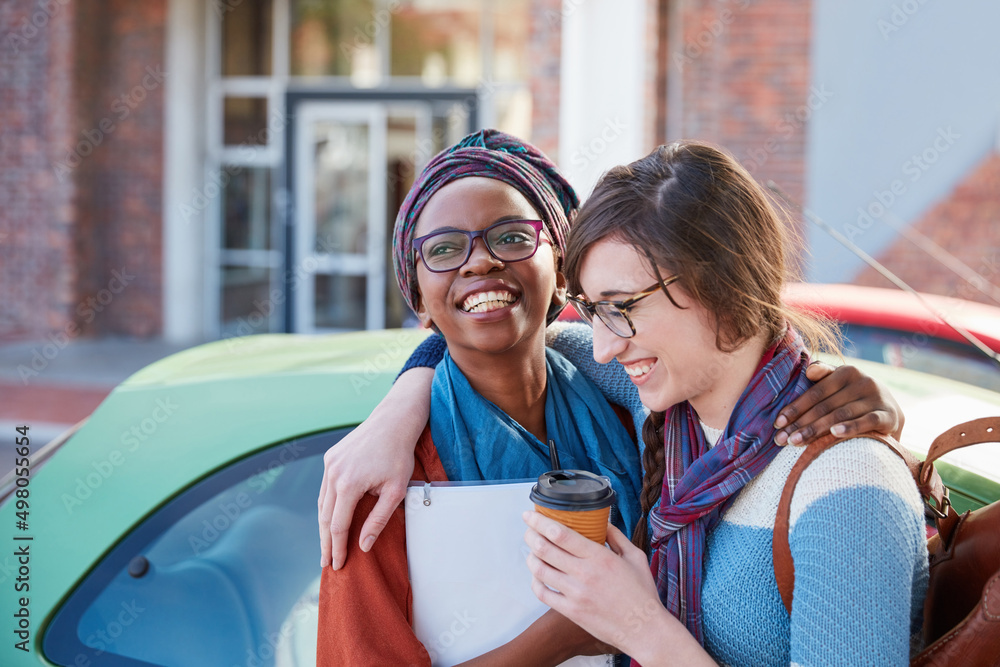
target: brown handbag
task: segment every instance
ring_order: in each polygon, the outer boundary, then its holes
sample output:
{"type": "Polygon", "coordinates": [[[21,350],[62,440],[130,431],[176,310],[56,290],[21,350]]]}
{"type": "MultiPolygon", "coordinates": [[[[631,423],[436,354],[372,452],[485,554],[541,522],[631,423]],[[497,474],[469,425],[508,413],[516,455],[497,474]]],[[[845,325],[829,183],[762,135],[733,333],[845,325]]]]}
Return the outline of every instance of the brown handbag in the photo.
{"type": "MultiPolygon", "coordinates": [[[[988,442],[1000,442],[1000,417],[971,420],[950,429],[934,439],[925,461],[921,462],[892,438],[872,433],[863,435],[883,442],[907,463],[930,514],[934,517],[939,532],[928,540],[930,576],[924,610],[924,650],[911,660],[911,667],[935,667],[949,665],[1000,667],[1000,500],[980,509],[959,515],[951,506],[947,493],[932,463],[947,452],[971,445],[988,442]]],[[[828,435],[805,448],[786,481],[777,512],[773,535],[773,558],[776,581],[786,609],[791,612],[794,583],[794,568],[788,539],[791,498],[796,484],[805,468],[825,451],[844,439],[828,435]]]]}

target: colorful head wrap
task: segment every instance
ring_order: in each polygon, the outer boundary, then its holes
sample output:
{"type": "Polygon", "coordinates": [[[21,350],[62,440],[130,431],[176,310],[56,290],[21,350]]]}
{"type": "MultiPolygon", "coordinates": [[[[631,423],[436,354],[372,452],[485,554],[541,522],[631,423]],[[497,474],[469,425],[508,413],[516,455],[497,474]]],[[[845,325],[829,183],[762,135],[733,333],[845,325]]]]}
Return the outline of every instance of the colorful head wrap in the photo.
{"type": "MultiPolygon", "coordinates": [[[[502,181],[517,189],[540,214],[546,233],[558,249],[560,265],[565,253],[569,224],[579,207],[579,201],[572,187],[561,174],[555,164],[536,147],[498,130],[486,129],[468,135],[455,145],[436,155],[427,165],[413,184],[398,213],[394,227],[393,260],[397,281],[405,299],[412,309],[416,310],[418,295],[415,254],[411,247],[416,222],[428,200],[439,190],[450,182],[467,177],[484,177],[502,181]]],[[[558,310],[549,314],[549,323],[558,315],[558,310]]]]}

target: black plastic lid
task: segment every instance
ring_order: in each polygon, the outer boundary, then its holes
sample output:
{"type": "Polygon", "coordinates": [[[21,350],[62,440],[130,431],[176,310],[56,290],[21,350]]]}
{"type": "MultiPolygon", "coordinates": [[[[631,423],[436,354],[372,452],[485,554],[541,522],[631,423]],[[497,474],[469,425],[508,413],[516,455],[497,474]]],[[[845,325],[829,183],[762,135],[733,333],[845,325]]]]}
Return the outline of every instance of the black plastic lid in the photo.
{"type": "Polygon", "coordinates": [[[530,494],[530,498],[535,504],[552,509],[574,511],[587,511],[609,507],[614,503],[615,495],[608,478],[584,470],[553,470],[540,475],[530,494]]]}

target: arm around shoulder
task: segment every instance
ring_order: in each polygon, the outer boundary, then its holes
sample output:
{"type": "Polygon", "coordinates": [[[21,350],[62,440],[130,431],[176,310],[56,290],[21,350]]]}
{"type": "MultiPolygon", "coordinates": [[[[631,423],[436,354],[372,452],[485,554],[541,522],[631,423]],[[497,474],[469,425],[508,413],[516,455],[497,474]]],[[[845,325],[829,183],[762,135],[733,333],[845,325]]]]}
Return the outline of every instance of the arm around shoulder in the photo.
{"type": "Polygon", "coordinates": [[[430,388],[434,373],[433,369],[415,368],[400,376],[389,392],[367,419],[324,455],[324,474],[318,499],[321,546],[321,567],[331,563],[337,570],[346,560],[346,541],[354,510],[360,498],[366,493],[378,496],[379,500],[361,531],[361,547],[366,552],[377,538],[395,507],[401,502],[414,468],[414,451],[418,439],[428,421],[430,410],[430,388]]]}

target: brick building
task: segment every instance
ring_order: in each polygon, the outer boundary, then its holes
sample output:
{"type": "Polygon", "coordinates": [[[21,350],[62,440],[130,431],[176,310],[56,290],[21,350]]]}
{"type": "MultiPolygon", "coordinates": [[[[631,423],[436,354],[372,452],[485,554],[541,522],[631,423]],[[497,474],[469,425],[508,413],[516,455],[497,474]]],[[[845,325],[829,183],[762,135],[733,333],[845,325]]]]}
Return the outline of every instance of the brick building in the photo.
{"type": "MultiPolygon", "coordinates": [[[[922,169],[854,239],[921,289],[985,300],[992,298],[947,270],[926,270],[927,257],[901,229],[917,230],[987,279],[995,278],[1000,178],[995,146],[1000,104],[996,40],[981,34],[1000,19],[1000,7],[983,0],[960,9],[927,1],[812,0],[147,0],[1,0],[0,16],[0,341],[83,336],[161,337],[184,343],[262,331],[317,331],[400,325],[407,319],[387,267],[387,231],[414,172],[436,151],[474,127],[497,126],[530,139],[555,156],[584,196],[606,167],[642,156],[655,144],[682,137],[708,139],[729,148],[761,181],[771,180],[836,226],[858,230],[858,214],[906,178],[906,158],[934,149],[934,168],[922,169]]],[[[806,269],[812,280],[877,282],[856,260],[814,229],[803,230],[813,257],[806,269]]]]}

